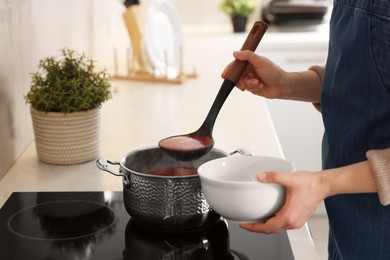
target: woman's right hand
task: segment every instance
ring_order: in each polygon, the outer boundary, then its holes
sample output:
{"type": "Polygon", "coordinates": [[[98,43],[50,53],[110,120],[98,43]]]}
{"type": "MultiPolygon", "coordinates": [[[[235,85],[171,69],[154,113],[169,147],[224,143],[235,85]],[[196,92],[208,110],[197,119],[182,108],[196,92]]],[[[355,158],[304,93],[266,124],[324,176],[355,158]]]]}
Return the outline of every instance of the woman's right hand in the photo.
{"type": "MultiPolygon", "coordinates": [[[[248,50],[244,50],[242,51],[235,51],[233,54],[236,59],[242,61],[247,61],[248,64],[240,80],[236,85],[240,90],[244,91],[246,90],[256,95],[257,95],[272,99],[275,98],[283,98],[283,82],[286,82],[287,73],[282,69],[267,58],[257,55],[253,52],[248,50]]],[[[221,75],[224,79],[232,63],[230,63],[224,70],[221,75]]]]}

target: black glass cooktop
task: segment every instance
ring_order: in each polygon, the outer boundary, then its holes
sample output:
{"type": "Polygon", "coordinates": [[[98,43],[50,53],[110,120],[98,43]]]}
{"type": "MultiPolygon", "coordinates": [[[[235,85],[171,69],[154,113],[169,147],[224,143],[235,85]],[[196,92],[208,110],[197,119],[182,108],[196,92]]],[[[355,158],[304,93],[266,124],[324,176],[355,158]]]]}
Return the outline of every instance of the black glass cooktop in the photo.
{"type": "Polygon", "coordinates": [[[162,232],[150,230],[137,225],[128,214],[123,206],[122,192],[16,192],[11,195],[0,211],[0,259],[9,260],[27,259],[32,260],[80,260],[99,259],[125,260],[129,259],[142,260],[168,259],[173,260],[189,259],[198,260],[257,260],[261,259],[270,260],[287,260],[294,259],[286,232],[270,235],[253,233],[240,229],[237,223],[226,221],[222,218],[214,224],[205,228],[188,232],[162,232]]]}

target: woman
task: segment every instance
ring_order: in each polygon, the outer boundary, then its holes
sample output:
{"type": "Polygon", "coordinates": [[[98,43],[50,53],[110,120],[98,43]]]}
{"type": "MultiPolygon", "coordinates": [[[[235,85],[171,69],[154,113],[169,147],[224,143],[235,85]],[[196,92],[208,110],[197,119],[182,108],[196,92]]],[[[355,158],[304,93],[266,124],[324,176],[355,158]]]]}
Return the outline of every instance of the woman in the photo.
{"type": "MultiPolygon", "coordinates": [[[[264,223],[241,224],[241,227],[250,231],[269,233],[301,227],[311,215],[321,201],[324,200],[329,219],[329,259],[390,259],[390,205],[390,171],[390,0],[335,0],[330,23],[329,53],[325,68],[313,65],[308,71],[298,72],[286,72],[266,58],[258,56],[248,50],[233,53],[236,59],[250,62],[236,87],[267,98],[277,98],[312,102],[322,112],[325,129],[322,148],[323,170],[315,173],[300,171],[291,174],[275,172],[259,173],[258,178],[260,182],[278,183],[286,187],[286,204],[275,216],[264,223]]],[[[221,75],[225,77],[229,65],[221,75]]]]}

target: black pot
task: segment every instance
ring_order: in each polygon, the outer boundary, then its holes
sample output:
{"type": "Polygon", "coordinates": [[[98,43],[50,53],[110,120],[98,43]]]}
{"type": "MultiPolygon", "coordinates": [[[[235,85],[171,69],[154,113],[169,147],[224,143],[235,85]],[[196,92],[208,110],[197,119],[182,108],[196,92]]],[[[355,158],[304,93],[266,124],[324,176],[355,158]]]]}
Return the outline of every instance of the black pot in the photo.
{"type": "MultiPolygon", "coordinates": [[[[156,169],[163,169],[179,167],[192,167],[196,169],[202,164],[208,161],[219,158],[228,156],[229,154],[221,150],[214,148],[206,155],[194,161],[188,162],[178,161],[170,157],[157,146],[155,147],[141,149],[125,154],[120,161],[112,161],[104,159],[98,159],[96,163],[99,169],[106,171],[114,175],[123,177],[123,193],[125,208],[132,218],[139,224],[151,228],[161,230],[190,230],[206,226],[215,223],[220,217],[217,213],[213,211],[205,199],[201,186],[200,180],[198,174],[187,176],[164,176],[147,174],[147,172],[156,169]],[[109,169],[108,164],[115,165],[119,165],[119,174],[109,169]]],[[[245,153],[241,149],[236,152],[245,153]]]]}
{"type": "Polygon", "coordinates": [[[124,259],[159,259],[163,260],[174,259],[196,259],[209,260],[213,259],[228,260],[233,259],[229,249],[229,236],[227,224],[222,218],[209,227],[189,232],[161,232],[145,229],[139,226],[131,219],[127,225],[125,233],[125,246],[124,259]]]}
{"type": "Polygon", "coordinates": [[[234,16],[236,17],[231,17],[232,19],[233,28],[234,32],[244,32],[246,31],[246,27],[248,18],[246,17],[238,16],[234,16]]]}

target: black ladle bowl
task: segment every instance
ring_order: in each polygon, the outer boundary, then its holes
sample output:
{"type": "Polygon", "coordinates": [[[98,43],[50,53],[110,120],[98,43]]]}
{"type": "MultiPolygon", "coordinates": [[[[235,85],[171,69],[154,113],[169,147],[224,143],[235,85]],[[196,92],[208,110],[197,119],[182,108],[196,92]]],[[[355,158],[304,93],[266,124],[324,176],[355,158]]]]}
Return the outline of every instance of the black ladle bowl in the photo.
{"type": "MultiPolygon", "coordinates": [[[[193,133],[168,137],[160,140],[158,144],[162,150],[166,152],[170,156],[181,161],[189,161],[197,159],[208,153],[214,147],[214,140],[212,136],[213,127],[220,110],[230,93],[241,77],[247,65],[247,61],[241,61],[235,60],[230,67],[227,75],[223,82],[221,87],[205,120],[199,129],[193,133]]],[[[248,50],[255,51],[260,41],[269,26],[261,21],[256,21],[246,39],[241,49],[242,50],[248,50]]]]}
{"type": "Polygon", "coordinates": [[[172,136],[161,140],[159,143],[160,148],[170,156],[181,161],[191,161],[199,158],[208,153],[214,147],[214,140],[212,136],[212,132],[215,121],[223,104],[235,85],[232,81],[225,79],[205,120],[198,130],[189,134],[172,136]]]}

